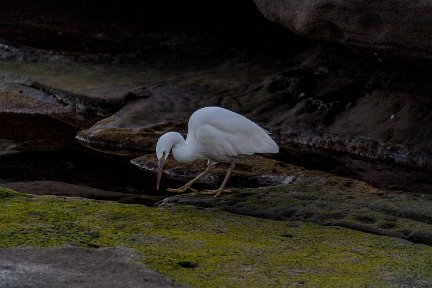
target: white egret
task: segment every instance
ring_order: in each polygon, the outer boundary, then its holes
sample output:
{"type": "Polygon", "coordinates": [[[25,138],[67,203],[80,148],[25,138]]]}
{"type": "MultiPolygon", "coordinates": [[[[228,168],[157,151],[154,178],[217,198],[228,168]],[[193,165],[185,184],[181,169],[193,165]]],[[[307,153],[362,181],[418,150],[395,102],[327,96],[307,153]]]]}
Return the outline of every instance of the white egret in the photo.
{"type": "Polygon", "coordinates": [[[208,190],[206,194],[215,194],[215,198],[222,193],[234,167],[236,158],[243,155],[251,155],[255,153],[279,153],[279,147],[269,135],[266,131],[250,120],[241,115],[226,109],[218,107],[205,107],[194,112],[191,116],[188,123],[188,133],[185,141],[181,134],[177,132],[169,132],[161,136],[157,141],[156,150],[158,161],[157,188],[159,190],[160,181],[163,169],[164,162],[168,157],[171,150],[174,158],[180,162],[190,162],[201,159],[207,159],[208,161],[206,170],[183,186],[177,189],[167,189],[167,191],[181,193],[189,189],[194,191],[191,187],[196,181],[208,173],[213,165],[220,162],[225,163],[230,163],[229,169],[219,189],[215,190],[208,190]]]}

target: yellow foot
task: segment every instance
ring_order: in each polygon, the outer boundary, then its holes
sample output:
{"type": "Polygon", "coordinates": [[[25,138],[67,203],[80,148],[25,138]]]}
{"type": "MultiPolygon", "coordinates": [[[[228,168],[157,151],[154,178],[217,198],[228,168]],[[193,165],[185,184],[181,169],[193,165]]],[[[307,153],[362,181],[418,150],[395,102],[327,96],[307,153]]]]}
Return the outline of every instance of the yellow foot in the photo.
{"type": "Polygon", "coordinates": [[[194,192],[197,192],[197,190],[189,186],[183,186],[179,188],[167,188],[166,191],[173,193],[183,193],[187,191],[188,190],[190,190],[194,192]]]}

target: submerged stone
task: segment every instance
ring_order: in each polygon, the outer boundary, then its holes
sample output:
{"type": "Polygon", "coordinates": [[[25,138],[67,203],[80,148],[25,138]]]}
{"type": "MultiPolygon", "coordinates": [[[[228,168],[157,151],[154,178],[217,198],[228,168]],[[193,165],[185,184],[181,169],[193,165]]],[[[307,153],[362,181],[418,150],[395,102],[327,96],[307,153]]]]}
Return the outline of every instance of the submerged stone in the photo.
{"type": "MultiPolygon", "coordinates": [[[[248,187],[265,186],[292,183],[300,180],[306,182],[305,175],[306,171],[299,167],[268,158],[256,155],[252,155],[237,160],[234,169],[230,178],[228,186],[231,185],[235,187],[248,187]]],[[[207,161],[204,160],[191,163],[180,163],[171,158],[164,163],[164,173],[167,178],[183,181],[188,181],[204,171],[207,167],[207,161]]],[[[209,172],[209,174],[201,178],[197,183],[209,184],[217,187],[223,180],[229,168],[229,164],[220,163],[214,166],[209,172]]],[[[155,155],[147,155],[131,160],[131,163],[147,172],[156,173],[158,168],[157,159],[155,155]]],[[[307,180],[313,181],[312,177],[307,180]]]]}
{"type": "Polygon", "coordinates": [[[155,202],[162,200],[165,196],[135,194],[120,192],[110,191],[67,183],[55,181],[27,181],[23,182],[11,182],[1,185],[4,187],[10,188],[20,192],[36,195],[53,195],[71,197],[80,197],[100,200],[113,201],[124,203],[143,204],[149,206],[153,206],[155,202]]]}

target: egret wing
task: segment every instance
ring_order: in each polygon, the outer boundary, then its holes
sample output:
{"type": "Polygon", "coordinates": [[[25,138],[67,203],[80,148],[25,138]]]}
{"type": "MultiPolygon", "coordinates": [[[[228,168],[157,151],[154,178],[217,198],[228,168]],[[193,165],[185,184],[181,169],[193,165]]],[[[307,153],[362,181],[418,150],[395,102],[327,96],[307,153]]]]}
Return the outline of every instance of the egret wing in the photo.
{"type": "Polygon", "coordinates": [[[191,118],[189,124],[189,132],[204,148],[209,150],[208,152],[229,156],[246,155],[257,153],[274,153],[278,152],[278,146],[271,138],[266,131],[250,120],[241,115],[219,107],[217,110],[211,109],[205,113],[200,113],[191,118]]]}

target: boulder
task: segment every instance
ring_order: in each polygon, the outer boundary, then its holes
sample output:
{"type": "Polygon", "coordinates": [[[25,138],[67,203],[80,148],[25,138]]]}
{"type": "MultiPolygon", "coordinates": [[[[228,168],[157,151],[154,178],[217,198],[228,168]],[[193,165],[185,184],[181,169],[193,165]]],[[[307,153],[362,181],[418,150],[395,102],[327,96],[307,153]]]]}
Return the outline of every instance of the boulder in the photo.
{"type": "Polygon", "coordinates": [[[176,284],[159,274],[144,267],[139,261],[141,255],[137,251],[121,247],[113,247],[97,249],[91,249],[71,246],[56,248],[7,248],[0,249],[0,281],[3,287],[27,287],[31,288],[54,287],[154,287],[185,287],[176,284]]]}
{"type": "Polygon", "coordinates": [[[427,1],[390,0],[380,1],[363,1],[317,0],[310,1],[296,0],[254,0],[255,4],[265,17],[271,21],[289,29],[295,33],[314,40],[320,40],[347,44],[356,47],[365,47],[375,50],[390,51],[400,55],[432,58],[432,43],[430,39],[432,32],[432,3],[427,1]]]}

